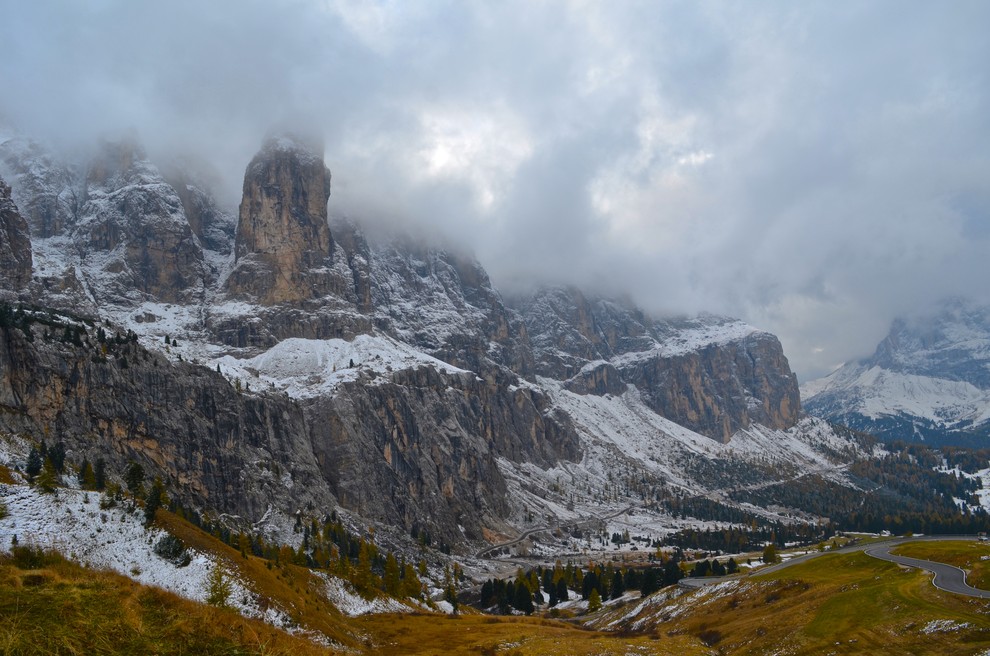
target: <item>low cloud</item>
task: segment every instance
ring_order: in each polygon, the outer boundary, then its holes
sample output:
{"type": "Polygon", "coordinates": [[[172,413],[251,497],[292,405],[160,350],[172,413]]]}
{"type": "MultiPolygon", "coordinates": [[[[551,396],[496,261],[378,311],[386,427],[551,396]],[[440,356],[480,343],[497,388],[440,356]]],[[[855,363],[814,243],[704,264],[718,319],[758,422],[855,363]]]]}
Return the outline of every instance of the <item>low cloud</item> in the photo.
{"type": "Polygon", "coordinates": [[[5,53],[0,63],[0,115],[23,130],[67,147],[84,146],[97,138],[135,130],[155,157],[189,152],[210,162],[222,177],[222,197],[234,204],[245,165],[271,127],[301,123],[323,132],[334,180],[331,212],[433,232],[473,249],[500,285],[512,291],[546,281],[589,285],[610,293],[626,291],[654,313],[709,311],[736,315],[777,333],[802,380],[871,351],[894,316],[948,295],[983,296],[990,269],[990,134],[988,98],[990,5],[980,1],[908,6],[901,3],[678,3],[273,1],[135,3],[122,0],[30,3],[3,1],[5,53]]]}

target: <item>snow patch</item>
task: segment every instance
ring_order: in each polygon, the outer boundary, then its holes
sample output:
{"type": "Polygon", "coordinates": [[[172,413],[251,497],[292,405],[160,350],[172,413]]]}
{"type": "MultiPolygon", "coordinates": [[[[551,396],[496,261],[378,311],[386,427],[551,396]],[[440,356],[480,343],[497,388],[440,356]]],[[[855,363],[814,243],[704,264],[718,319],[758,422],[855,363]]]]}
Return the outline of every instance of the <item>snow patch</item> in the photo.
{"type": "MultiPolygon", "coordinates": [[[[9,515],[0,521],[0,550],[8,552],[16,535],[17,544],[57,550],[69,559],[89,567],[112,570],[142,584],[162,588],[187,599],[206,603],[209,576],[218,563],[215,556],[187,549],[191,562],[181,568],[154,553],[154,545],[168,533],[160,529],[144,529],[142,509],[123,506],[100,508],[104,494],[59,488],[54,495],[43,494],[31,487],[20,485],[0,485],[0,497],[8,507],[9,515]]],[[[231,584],[230,606],[247,617],[259,618],[281,628],[293,627],[293,623],[286,613],[276,608],[261,609],[259,599],[228,565],[221,564],[231,584]]]]}
{"type": "Polygon", "coordinates": [[[262,388],[277,388],[295,398],[308,398],[332,394],[339,383],[357,380],[362,374],[370,372],[386,376],[394,371],[428,366],[445,373],[458,374],[464,371],[414,349],[387,336],[359,335],[351,341],[340,339],[318,340],[291,338],[283,340],[264,353],[251,358],[241,359],[228,355],[213,360],[209,366],[219,365],[220,370],[226,377],[243,380],[248,384],[254,382],[262,388]]]}

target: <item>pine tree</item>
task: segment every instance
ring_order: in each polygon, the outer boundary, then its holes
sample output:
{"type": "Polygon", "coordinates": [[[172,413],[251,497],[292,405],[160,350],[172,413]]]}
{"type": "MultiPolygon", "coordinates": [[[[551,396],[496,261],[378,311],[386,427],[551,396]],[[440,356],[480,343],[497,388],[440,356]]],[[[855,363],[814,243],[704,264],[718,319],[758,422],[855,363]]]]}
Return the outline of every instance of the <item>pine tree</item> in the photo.
{"type": "Polygon", "coordinates": [[[60,441],[55,444],[48,452],[48,456],[51,460],[57,474],[60,474],[64,472],[64,467],[66,455],[65,443],[60,441]]]}
{"type": "Polygon", "coordinates": [[[45,493],[50,493],[54,492],[58,481],[56,471],[51,459],[46,456],[42,469],[35,482],[40,490],[45,493]]]}
{"type": "Polygon", "coordinates": [[[763,551],[762,559],[764,563],[771,564],[779,562],[781,560],[775,544],[771,542],[772,543],[767,544],[763,551]]]}
{"type": "Polygon", "coordinates": [[[655,592],[659,589],[658,573],[656,569],[652,568],[649,568],[644,571],[641,586],[641,594],[644,598],[655,592]]]}
{"type": "Polygon", "coordinates": [[[207,582],[207,596],[206,600],[208,604],[222,608],[227,607],[229,598],[232,592],[232,586],[220,563],[215,563],[209,575],[207,582]]]}
{"type": "Polygon", "coordinates": [[[370,545],[362,538],[359,547],[357,568],[354,574],[353,581],[358,590],[368,595],[375,587],[375,577],[371,569],[372,556],[370,545]]]}
{"type": "Polygon", "coordinates": [[[33,446],[32,446],[29,453],[25,469],[25,474],[27,475],[29,482],[33,482],[34,478],[41,472],[44,461],[39,450],[33,446]]]}
{"type": "Polygon", "coordinates": [[[414,567],[408,563],[403,567],[402,591],[404,597],[420,598],[422,591],[422,585],[414,567]]]}
{"type": "Polygon", "coordinates": [[[533,595],[528,586],[524,581],[518,581],[515,587],[515,597],[513,607],[527,615],[532,614],[535,609],[533,603],[533,595]]]}
{"type": "Polygon", "coordinates": [[[495,592],[494,585],[491,579],[487,579],[482,586],[481,593],[480,604],[482,608],[487,608],[493,605],[493,601],[495,600],[495,592]]]}
{"type": "Polygon", "coordinates": [[[401,586],[400,571],[398,562],[393,554],[389,553],[386,559],[384,567],[383,580],[385,591],[390,595],[395,596],[399,596],[401,592],[401,586]]]}
{"type": "Polygon", "coordinates": [[[144,524],[147,528],[154,522],[157,510],[161,507],[164,490],[161,480],[156,477],[148,493],[144,509],[144,524]]]}
{"type": "Polygon", "coordinates": [[[94,469],[94,486],[96,490],[101,491],[106,488],[106,471],[105,462],[102,458],[97,460],[94,469]]]}
{"type": "Polygon", "coordinates": [[[588,608],[589,612],[596,612],[602,608],[602,600],[597,588],[593,588],[588,599],[588,608]]]}
{"type": "Polygon", "coordinates": [[[92,466],[88,460],[84,458],[83,462],[80,467],[77,477],[77,481],[82,488],[88,490],[94,489],[95,478],[92,466]]]}
{"type": "Polygon", "coordinates": [[[129,465],[125,477],[125,482],[130,493],[135,497],[139,497],[143,491],[144,470],[140,464],[132,460],[129,465]]]}
{"type": "Polygon", "coordinates": [[[445,568],[444,595],[444,600],[451,604],[453,614],[458,614],[458,603],[457,592],[453,577],[449,568],[445,568]]]}
{"type": "Polygon", "coordinates": [[[621,571],[616,570],[613,575],[612,579],[611,598],[616,599],[620,598],[625,593],[625,587],[623,577],[621,571]]]}

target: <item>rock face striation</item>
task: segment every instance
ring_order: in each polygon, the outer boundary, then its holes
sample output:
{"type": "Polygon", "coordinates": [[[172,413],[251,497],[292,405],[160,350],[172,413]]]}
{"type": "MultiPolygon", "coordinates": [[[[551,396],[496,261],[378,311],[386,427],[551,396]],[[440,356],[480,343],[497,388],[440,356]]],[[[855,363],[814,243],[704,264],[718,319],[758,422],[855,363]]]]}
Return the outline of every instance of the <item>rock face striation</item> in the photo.
{"type": "Polygon", "coordinates": [[[103,283],[94,287],[98,300],[117,302],[137,301],[149,298],[172,303],[190,303],[203,295],[205,274],[202,249],[186,218],[180,198],[135,142],[104,143],[99,154],[91,163],[86,173],[86,194],[74,226],[74,243],[81,249],[83,266],[88,270],[89,278],[103,283]]]}
{"type": "Polygon", "coordinates": [[[470,373],[445,374],[428,367],[397,371],[384,381],[363,377],[344,385],[331,397],[293,400],[280,395],[242,390],[211,368],[169,360],[120,335],[100,342],[98,325],[46,313],[30,313],[20,328],[0,327],[0,428],[13,434],[57,435],[77,458],[106,459],[112,472],[122,473],[131,459],[162,476],[174,496],[190,507],[211,509],[256,521],[273,507],[288,515],[301,508],[329,508],[339,505],[365,516],[409,529],[421,527],[450,543],[465,539],[482,540],[485,530],[504,529],[503,519],[507,513],[506,484],[496,462],[499,457],[546,466],[579,456],[577,437],[567,417],[554,414],[544,396],[528,389],[511,389],[506,381],[490,383],[470,373]],[[79,335],[78,343],[48,338],[44,333],[63,324],[79,335]]]}
{"type": "Polygon", "coordinates": [[[31,280],[32,266],[31,242],[27,223],[21,215],[11,196],[11,190],[4,180],[0,177],[0,260],[3,264],[0,274],[0,287],[14,291],[25,288],[31,280]]]}
{"type": "Polygon", "coordinates": [[[321,148],[309,147],[290,137],[271,137],[246,170],[235,243],[236,266],[225,284],[229,295],[234,298],[250,300],[264,306],[287,304],[324,297],[333,292],[332,260],[333,248],[327,217],[327,203],[330,193],[330,172],[324,165],[321,148]]]}

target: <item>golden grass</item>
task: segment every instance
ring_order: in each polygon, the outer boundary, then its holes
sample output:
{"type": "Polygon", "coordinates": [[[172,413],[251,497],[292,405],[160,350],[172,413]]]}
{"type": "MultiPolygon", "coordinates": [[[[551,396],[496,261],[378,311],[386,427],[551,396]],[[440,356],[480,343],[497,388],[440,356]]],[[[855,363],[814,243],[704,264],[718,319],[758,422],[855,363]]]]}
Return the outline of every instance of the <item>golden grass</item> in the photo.
{"type": "Polygon", "coordinates": [[[531,656],[576,656],[642,654],[675,655],[701,653],[702,644],[691,636],[658,637],[651,635],[631,635],[588,631],[571,624],[539,618],[501,617],[478,615],[451,617],[423,614],[369,616],[357,619],[356,624],[374,640],[369,646],[373,653],[388,656],[436,656],[452,654],[531,656]]]}
{"type": "Polygon", "coordinates": [[[191,602],[163,590],[141,586],[126,578],[113,573],[90,570],[58,558],[48,558],[41,568],[30,568],[10,556],[0,559],[0,655],[83,654],[262,654],[304,656],[329,653],[307,640],[292,636],[261,622],[244,618],[236,613],[191,602]]]}
{"type": "Polygon", "coordinates": [[[250,587],[262,597],[264,603],[269,603],[290,612],[292,618],[299,626],[320,632],[339,644],[353,646],[358,644],[345,618],[320,592],[323,583],[307,569],[290,564],[272,565],[269,570],[269,561],[249,555],[245,558],[240,552],[168,511],[159,510],[155,523],[178,537],[189,547],[214,554],[222,558],[227,567],[251,583],[250,587]]]}
{"type": "Polygon", "coordinates": [[[6,466],[0,464],[0,484],[5,484],[12,485],[16,484],[13,474],[6,466]]]}
{"type": "MultiPolygon", "coordinates": [[[[788,654],[855,653],[942,654],[977,653],[990,648],[990,603],[936,591],[927,574],[854,553],[831,553],[773,574],[743,577],[737,588],[726,593],[689,592],[648,607],[637,619],[641,622],[634,632],[631,619],[615,624],[616,631],[591,631],[576,623],[537,618],[487,616],[471,612],[454,617],[423,613],[345,618],[319,592],[319,580],[308,570],[291,565],[268,567],[267,561],[242,554],[170,513],[160,511],[157,522],[195,549],[215,553],[267,601],[289,611],[299,626],[324,633],[351,653],[415,656],[449,654],[532,656],[612,654],[778,654],[784,645],[788,654]],[[934,628],[934,619],[952,622],[934,628]]],[[[298,656],[328,652],[308,641],[228,611],[190,602],[164,591],[141,586],[116,574],[88,570],[58,558],[18,561],[0,558],[0,654],[282,654],[298,656]]],[[[936,559],[983,571],[982,555],[990,554],[990,545],[950,542],[914,544],[899,548],[912,556],[936,559]]],[[[629,608],[604,611],[599,627],[630,612],[629,608]]]]}

